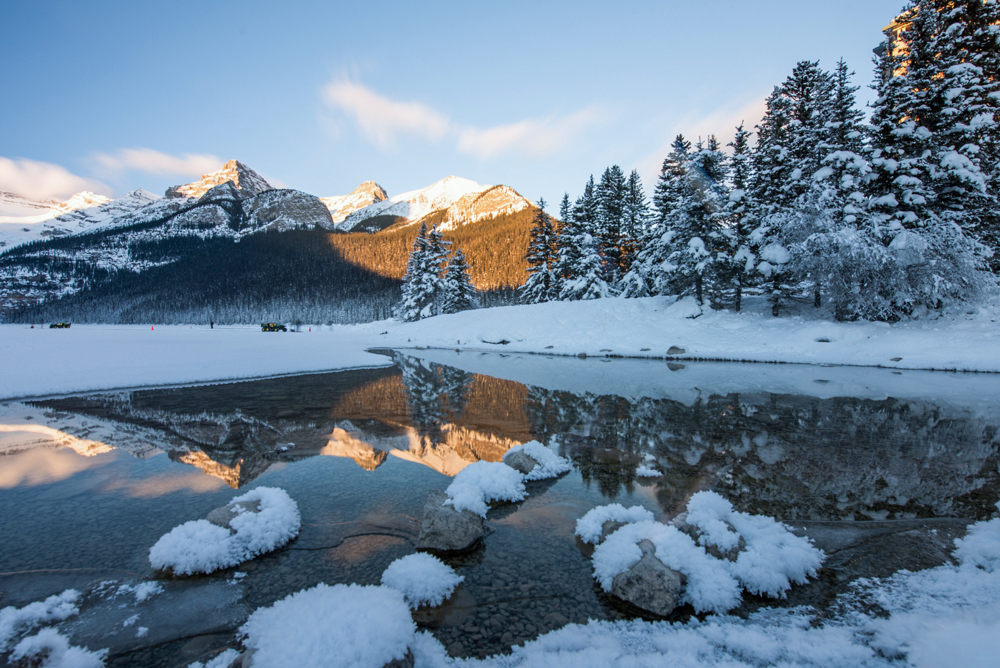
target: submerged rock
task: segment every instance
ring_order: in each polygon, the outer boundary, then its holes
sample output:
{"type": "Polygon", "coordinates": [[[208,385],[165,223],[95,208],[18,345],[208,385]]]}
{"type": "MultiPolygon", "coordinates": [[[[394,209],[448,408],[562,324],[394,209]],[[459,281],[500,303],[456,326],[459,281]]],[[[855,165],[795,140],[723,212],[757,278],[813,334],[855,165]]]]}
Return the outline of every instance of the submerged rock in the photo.
{"type": "Polygon", "coordinates": [[[632,567],[614,577],[610,593],[615,597],[634,607],[657,616],[666,617],[678,606],[684,591],[685,578],[681,573],[663,564],[655,555],[655,547],[649,540],[643,540],[637,544],[642,551],[642,558],[632,567]]]}
{"type": "Polygon", "coordinates": [[[482,517],[468,510],[459,511],[450,505],[443,505],[448,498],[445,492],[438,490],[430,491],[424,506],[421,529],[416,545],[417,549],[421,549],[440,552],[454,552],[467,550],[475,546],[485,535],[485,529],[482,517]]]}

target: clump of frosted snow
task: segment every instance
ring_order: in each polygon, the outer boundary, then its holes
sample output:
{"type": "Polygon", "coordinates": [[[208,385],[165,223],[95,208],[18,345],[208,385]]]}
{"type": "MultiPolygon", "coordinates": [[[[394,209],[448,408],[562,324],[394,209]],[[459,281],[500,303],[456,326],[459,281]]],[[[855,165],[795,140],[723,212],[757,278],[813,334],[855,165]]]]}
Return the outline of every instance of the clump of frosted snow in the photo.
{"type": "Polygon", "coordinates": [[[533,481],[555,477],[571,470],[572,466],[568,460],[556,454],[535,439],[526,443],[513,447],[505,453],[504,458],[515,452],[522,451],[537,462],[537,466],[524,476],[524,480],[533,481]]]}
{"type": "MultiPolygon", "coordinates": [[[[979,567],[990,572],[1000,570],[1000,517],[987,521],[977,523],[968,528],[966,537],[955,540],[956,549],[954,554],[961,564],[979,567]]],[[[996,505],[1000,508],[1000,502],[996,505]]]]}
{"type": "Polygon", "coordinates": [[[661,472],[649,466],[645,465],[642,465],[637,468],[636,472],[636,476],[641,477],[658,477],[663,476],[661,472]]]}
{"type": "Polygon", "coordinates": [[[715,545],[725,551],[736,547],[741,536],[746,541],[746,547],[731,568],[732,573],[750,593],[782,598],[793,583],[802,584],[815,575],[825,558],[824,553],[813,546],[808,539],[796,536],[785,525],[765,516],[745,514],[734,510],[730,502],[714,492],[699,492],[692,496],[688,505],[686,522],[702,530],[698,542],[702,545],[715,545]]]}
{"type": "Polygon", "coordinates": [[[333,664],[360,668],[380,668],[390,661],[403,659],[414,640],[416,628],[402,593],[394,589],[380,586],[338,585],[330,586],[322,583],[312,588],[294,593],[268,607],[255,611],[240,630],[247,648],[254,651],[253,664],[256,668],[325,668],[333,664]]]}
{"type": "Polygon", "coordinates": [[[188,665],[188,668],[228,668],[239,655],[239,652],[233,649],[227,649],[206,663],[198,662],[194,662],[188,665]]]}
{"type": "Polygon", "coordinates": [[[634,506],[626,508],[620,504],[615,503],[596,507],[587,512],[584,516],[577,520],[575,533],[584,543],[595,544],[600,540],[603,526],[608,521],[627,523],[654,521],[654,516],[652,512],[640,506],[634,506]]]}
{"type": "MultiPolygon", "coordinates": [[[[648,540],[655,546],[655,555],[662,563],[686,575],[687,582],[683,599],[699,611],[725,612],[739,605],[743,588],[755,594],[783,598],[793,583],[801,584],[816,573],[825,556],[806,539],[795,536],[787,527],[771,518],[736,512],[730,503],[714,492],[701,492],[692,496],[688,505],[687,522],[700,530],[697,544],[690,536],[674,527],[647,520],[634,522],[617,530],[595,549],[593,556],[594,576],[605,591],[610,591],[614,577],[635,565],[642,557],[639,541],[648,540]],[[705,548],[714,545],[726,552],[738,546],[741,536],[746,543],[735,562],[710,555],[705,548]]],[[[577,534],[593,543],[599,539],[601,524],[615,516],[589,513],[578,522],[577,534]]]]}
{"type": "Polygon", "coordinates": [[[381,581],[382,585],[398,590],[404,595],[411,608],[416,608],[422,605],[438,606],[453,593],[454,589],[464,580],[464,576],[459,576],[453,569],[436,557],[426,553],[415,553],[393,561],[382,574],[381,581]]]}
{"type": "Polygon", "coordinates": [[[13,648],[8,663],[15,664],[19,662],[39,668],[103,668],[107,650],[93,652],[81,647],[70,645],[68,639],[53,628],[46,628],[34,635],[23,639],[13,648]]]}
{"type": "Polygon", "coordinates": [[[297,504],[280,488],[259,487],[234,499],[231,504],[242,502],[259,502],[259,512],[244,511],[233,517],[229,524],[231,531],[204,520],[190,521],[175,528],[160,538],[150,551],[150,563],[154,568],[173,571],[178,574],[209,573],[222,568],[230,567],[284,545],[298,534],[301,524],[297,504]]]}
{"type": "Polygon", "coordinates": [[[51,596],[42,601],[33,602],[21,608],[10,606],[0,609],[0,652],[6,651],[11,641],[17,636],[28,632],[38,626],[45,624],[64,620],[80,611],[76,604],[80,596],[79,591],[68,589],[60,594],[51,596]]]}
{"type": "Polygon", "coordinates": [[[514,469],[502,463],[479,461],[468,465],[458,473],[445,492],[449,498],[444,503],[452,506],[458,511],[469,510],[484,517],[488,510],[488,504],[493,501],[522,501],[526,495],[523,480],[523,475],[514,469]]]}
{"type": "Polygon", "coordinates": [[[134,585],[123,584],[115,591],[115,596],[127,594],[134,594],[136,603],[141,603],[153,596],[162,592],[163,588],[159,582],[151,581],[147,581],[134,585]]]}

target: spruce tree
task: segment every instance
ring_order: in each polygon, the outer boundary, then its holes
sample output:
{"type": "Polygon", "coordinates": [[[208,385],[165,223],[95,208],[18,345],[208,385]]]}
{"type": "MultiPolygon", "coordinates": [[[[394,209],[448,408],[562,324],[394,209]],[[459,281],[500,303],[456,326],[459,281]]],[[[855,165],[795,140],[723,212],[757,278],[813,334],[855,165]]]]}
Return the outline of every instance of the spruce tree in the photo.
{"type": "Polygon", "coordinates": [[[427,293],[424,275],[428,266],[427,254],[428,250],[427,227],[422,223],[409,255],[407,267],[403,280],[402,291],[402,299],[397,312],[399,318],[404,321],[411,322],[421,319],[422,315],[426,308],[433,305],[434,291],[427,293]]]}
{"type": "Polygon", "coordinates": [[[623,264],[622,271],[624,276],[630,270],[636,254],[640,249],[641,240],[645,238],[650,216],[649,206],[640,177],[637,171],[633,170],[630,174],[626,183],[623,210],[622,256],[623,264]]]}
{"type": "Polygon", "coordinates": [[[573,268],[573,277],[563,282],[562,289],[558,299],[565,301],[588,300],[607,297],[611,295],[610,287],[605,279],[604,270],[601,258],[598,239],[586,231],[582,230],[572,238],[573,254],[577,259],[576,264],[573,268]]]}
{"type": "Polygon", "coordinates": [[[421,319],[439,314],[443,295],[441,283],[444,266],[448,259],[451,242],[444,240],[442,234],[436,224],[427,235],[427,249],[425,257],[425,268],[423,274],[424,291],[431,296],[431,303],[421,312],[421,319]]]}
{"type": "Polygon", "coordinates": [[[728,220],[731,232],[731,253],[727,275],[735,285],[734,307],[737,312],[741,311],[743,290],[750,283],[751,271],[755,268],[756,260],[749,235],[753,227],[752,218],[753,206],[748,194],[751,178],[751,154],[749,140],[751,134],[742,123],[736,129],[734,140],[728,144],[732,149],[730,176],[730,190],[727,205],[728,220]]]}
{"type": "Polygon", "coordinates": [[[606,169],[596,189],[597,209],[597,221],[596,230],[605,267],[605,274],[609,283],[615,283],[624,272],[625,266],[624,236],[623,231],[626,188],[626,182],[624,174],[618,164],[606,169]]]}
{"type": "Polygon", "coordinates": [[[555,272],[556,263],[555,248],[555,236],[552,220],[544,210],[545,204],[544,198],[539,200],[528,249],[526,254],[528,279],[520,289],[520,301],[526,304],[547,302],[558,297],[555,291],[557,282],[555,272]]]}
{"type": "Polygon", "coordinates": [[[469,268],[464,254],[461,249],[456,249],[448,263],[442,283],[442,290],[441,313],[446,314],[456,313],[460,311],[476,308],[476,291],[471,282],[469,274],[469,268]]]}

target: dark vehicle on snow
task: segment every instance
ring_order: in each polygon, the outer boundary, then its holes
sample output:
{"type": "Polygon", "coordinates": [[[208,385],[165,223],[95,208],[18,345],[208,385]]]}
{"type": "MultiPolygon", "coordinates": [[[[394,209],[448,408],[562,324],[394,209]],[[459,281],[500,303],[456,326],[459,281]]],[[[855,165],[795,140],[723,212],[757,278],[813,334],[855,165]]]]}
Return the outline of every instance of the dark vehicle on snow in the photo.
{"type": "Polygon", "coordinates": [[[50,329],[55,329],[70,328],[72,323],[63,322],[57,323],[51,323],[49,326],[50,329]]]}
{"type": "Polygon", "coordinates": [[[265,332],[287,332],[287,329],[285,325],[274,323],[261,323],[261,330],[265,332]]]}

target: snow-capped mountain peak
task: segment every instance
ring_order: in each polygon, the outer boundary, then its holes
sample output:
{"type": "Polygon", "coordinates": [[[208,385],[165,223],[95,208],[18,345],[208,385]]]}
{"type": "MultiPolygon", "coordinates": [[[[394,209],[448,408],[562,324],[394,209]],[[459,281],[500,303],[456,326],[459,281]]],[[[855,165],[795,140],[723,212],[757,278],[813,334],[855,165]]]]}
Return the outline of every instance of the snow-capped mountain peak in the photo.
{"type": "Polygon", "coordinates": [[[352,213],[369,205],[384,201],[388,198],[386,191],[374,181],[369,180],[364,182],[348,195],[325,197],[320,198],[331,214],[334,223],[340,223],[352,213]]]}
{"type": "Polygon", "coordinates": [[[199,198],[213,188],[227,182],[232,182],[242,198],[252,197],[273,188],[262,176],[244,164],[234,159],[229,161],[218,171],[203,175],[198,181],[169,188],[164,195],[169,198],[199,198]]]}
{"type": "Polygon", "coordinates": [[[463,198],[489,190],[493,186],[481,185],[471,180],[455,176],[448,176],[422,189],[406,192],[375,203],[351,213],[337,226],[342,230],[351,231],[368,219],[385,216],[413,221],[418,220],[431,212],[448,208],[463,198]]]}

